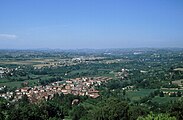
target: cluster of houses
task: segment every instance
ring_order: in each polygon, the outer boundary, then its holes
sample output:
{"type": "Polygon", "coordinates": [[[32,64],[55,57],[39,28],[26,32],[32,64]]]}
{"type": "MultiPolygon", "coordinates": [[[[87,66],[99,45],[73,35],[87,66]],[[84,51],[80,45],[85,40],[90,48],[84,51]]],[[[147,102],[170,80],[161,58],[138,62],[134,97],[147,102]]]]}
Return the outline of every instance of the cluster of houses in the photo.
{"type": "Polygon", "coordinates": [[[51,68],[51,67],[66,66],[70,66],[79,64],[84,63],[92,63],[96,61],[104,59],[104,57],[96,57],[90,56],[92,57],[86,57],[82,56],[80,57],[75,57],[71,59],[62,59],[56,60],[50,59],[48,60],[47,58],[47,61],[43,61],[39,64],[33,65],[34,69],[41,69],[46,67],[51,68]]]}
{"type": "Polygon", "coordinates": [[[161,90],[163,93],[165,95],[173,97],[174,96],[182,96],[183,92],[182,93],[183,89],[181,88],[182,89],[178,88],[161,88],[161,90]]]}
{"type": "Polygon", "coordinates": [[[48,100],[54,97],[55,94],[71,94],[81,96],[88,96],[92,98],[96,98],[100,96],[99,93],[99,91],[95,89],[95,87],[101,85],[102,83],[112,79],[113,78],[103,77],[86,77],[84,78],[79,78],[66,80],[64,83],[62,81],[58,81],[45,86],[44,86],[24,87],[16,90],[15,93],[8,93],[0,94],[0,97],[5,97],[3,98],[9,99],[13,97],[13,101],[17,101],[23,97],[25,95],[27,96],[30,101],[34,103],[39,101],[42,100],[48,100]]]}
{"type": "Polygon", "coordinates": [[[128,74],[129,70],[127,69],[122,68],[121,71],[120,71],[115,74],[115,78],[116,77],[122,80],[123,80],[127,77],[128,77],[129,72],[128,74]]]}
{"type": "Polygon", "coordinates": [[[2,77],[4,76],[8,73],[11,72],[11,69],[7,68],[0,67],[0,78],[4,78],[2,77]]]}
{"type": "Polygon", "coordinates": [[[180,91],[174,91],[176,92],[170,91],[162,91],[164,95],[166,95],[172,97],[181,97],[182,96],[182,92],[180,91]]]}

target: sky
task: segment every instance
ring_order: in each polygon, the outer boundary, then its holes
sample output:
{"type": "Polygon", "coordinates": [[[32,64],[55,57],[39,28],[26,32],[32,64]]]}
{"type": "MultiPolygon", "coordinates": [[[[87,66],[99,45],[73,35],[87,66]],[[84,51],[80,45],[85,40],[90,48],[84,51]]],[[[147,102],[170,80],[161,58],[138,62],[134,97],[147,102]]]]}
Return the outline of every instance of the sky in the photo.
{"type": "Polygon", "coordinates": [[[0,49],[35,49],[40,48],[63,49],[75,49],[92,48],[96,49],[111,48],[126,48],[153,47],[157,48],[172,47],[183,47],[183,0],[0,0],[0,49]]]}

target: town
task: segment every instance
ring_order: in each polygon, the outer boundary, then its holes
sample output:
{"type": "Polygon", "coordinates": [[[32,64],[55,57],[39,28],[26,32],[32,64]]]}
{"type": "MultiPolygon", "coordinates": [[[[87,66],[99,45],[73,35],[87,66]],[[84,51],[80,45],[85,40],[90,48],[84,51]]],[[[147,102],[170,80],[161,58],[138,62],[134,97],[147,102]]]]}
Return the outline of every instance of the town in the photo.
{"type": "MultiPolygon", "coordinates": [[[[56,94],[70,94],[82,96],[88,96],[92,98],[96,98],[100,96],[98,90],[95,90],[95,86],[99,86],[100,85],[104,82],[106,82],[112,79],[113,78],[101,77],[86,77],[82,78],[79,78],[67,80],[64,83],[61,81],[54,82],[49,85],[43,86],[25,87],[15,90],[15,93],[11,92],[3,93],[5,94],[0,94],[0,97],[2,97],[6,99],[12,99],[12,101],[17,101],[22,98],[23,95],[26,95],[30,101],[30,102],[35,103],[41,100],[50,100],[56,94]]],[[[5,86],[1,88],[1,89],[5,88],[5,86]]]]}

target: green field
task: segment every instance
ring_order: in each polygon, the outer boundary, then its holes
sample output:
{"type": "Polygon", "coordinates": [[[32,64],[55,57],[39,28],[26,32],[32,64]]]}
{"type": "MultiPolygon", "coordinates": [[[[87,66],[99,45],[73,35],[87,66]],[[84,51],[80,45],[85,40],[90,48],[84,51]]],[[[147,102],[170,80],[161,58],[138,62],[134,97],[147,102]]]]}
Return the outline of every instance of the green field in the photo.
{"type": "Polygon", "coordinates": [[[30,80],[20,81],[10,82],[0,83],[0,87],[3,86],[11,87],[15,87],[20,88],[22,83],[27,82],[29,82],[29,86],[33,86],[35,84],[33,83],[38,83],[38,80],[40,79],[33,79],[35,80],[30,80]]]}
{"type": "Polygon", "coordinates": [[[42,80],[47,80],[51,78],[52,78],[52,76],[44,75],[30,75],[31,79],[27,79],[27,75],[26,77],[19,77],[23,79],[24,80],[19,81],[9,81],[8,79],[4,78],[5,79],[0,79],[0,87],[3,86],[12,87],[10,88],[15,87],[20,88],[22,83],[26,82],[30,83],[27,85],[32,86],[39,84],[38,82],[40,78],[42,80]]]}
{"type": "Polygon", "coordinates": [[[181,97],[171,97],[167,96],[163,97],[156,96],[156,97],[152,99],[152,102],[156,102],[162,104],[162,103],[166,103],[172,101],[174,101],[178,99],[181,99],[181,97]]]}
{"type": "Polygon", "coordinates": [[[138,91],[130,91],[126,92],[127,97],[131,99],[130,100],[134,101],[139,100],[144,97],[149,95],[151,92],[155,91],[155,89],[141,89],[138,91]]]}

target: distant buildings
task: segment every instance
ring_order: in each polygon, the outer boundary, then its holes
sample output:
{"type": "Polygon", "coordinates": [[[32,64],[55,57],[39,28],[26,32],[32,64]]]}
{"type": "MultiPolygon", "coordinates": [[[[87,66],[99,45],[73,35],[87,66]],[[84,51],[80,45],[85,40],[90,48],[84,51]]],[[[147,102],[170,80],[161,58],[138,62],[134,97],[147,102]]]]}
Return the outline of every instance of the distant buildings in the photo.
{"type": "Polygon", "coordinates": [[[8,68],[6,68],[0,67],[0,78],[4,78],[2,77],[4,76],[12,70],[8,68]]]}
{"type": "Polygon", "coordinates": [[[65,83],[62,83],[58,81],[50,84],[50,85],[43,86],[25,87],[21,88],[16,90],[15,93],[11,92],[3,93],[5,94],[0,94],[0,97],[5,97],[3,98],[8,99],[12,98],[14,100],[12,101],[17,101],[23,97],[23,95],[27,95],[28,99],[29,97],[30,102],[37,102],[41,100],[48,100],[54,97],[55,94],[70,94],[82,96],[88,96],[92,98],[96,98],[100,96],[98,90],[95,90],[95,86],[97,86],[101,85],[102,82],[106,82],[109,80],[111,80],[111,78],[105,77],[86,77],[82,78],[78,78],[67,80],[66,79],[65,83]]]}

